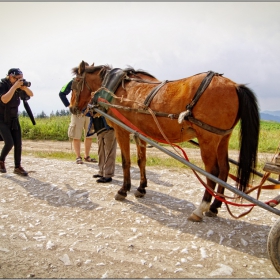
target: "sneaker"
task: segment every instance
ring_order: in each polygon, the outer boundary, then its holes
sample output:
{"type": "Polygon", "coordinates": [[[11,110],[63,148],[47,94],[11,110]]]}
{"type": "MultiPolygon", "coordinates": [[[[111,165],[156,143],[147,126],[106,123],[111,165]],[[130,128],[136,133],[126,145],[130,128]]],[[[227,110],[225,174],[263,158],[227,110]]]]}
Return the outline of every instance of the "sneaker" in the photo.
{"type": "Polygon", "coordinates": [[[102,177],[99,179],[95,181],[98,183],[107,183],[112,181],[112,178],[110,177],[102,177]]]}
{"type": "Polygon", "coordinates": [[[27,176],[28,175],[28,171],[27,173],[21,166],[19,167],[14,169],[14,173],[22,176],[27,176]]]}
{"type": "Polygon", "coordinates": [[[2,173],[6,173],[6,170],[4,161],[0,161],[0,172],[2,173]]]}

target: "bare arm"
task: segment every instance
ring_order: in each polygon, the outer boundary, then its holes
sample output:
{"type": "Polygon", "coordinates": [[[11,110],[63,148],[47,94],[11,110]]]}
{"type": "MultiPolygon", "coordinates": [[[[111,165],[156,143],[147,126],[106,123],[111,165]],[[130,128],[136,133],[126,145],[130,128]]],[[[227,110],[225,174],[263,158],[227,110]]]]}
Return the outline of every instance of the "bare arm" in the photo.
{"type": "Polygon", "coordinates": [[[33,96],[33,93],[30,88],[29,88],[25,86],[21,86],[21,89],[26,92],[27,95],[29,96],[33,96]]]}
{"type": "Polygon", "coordinates": [[[22,86],[23,81],[21,80],[19,80],[15,82],[15,83],[10,89],[7,93],[1,96],[1,101],[6,104],[7,103],[10,101],[14,94],[17,89],[20,88],[25,91],[27,95],[32,96],[33,96],[33,92],[27,87],[26,86],[22,86]]]}

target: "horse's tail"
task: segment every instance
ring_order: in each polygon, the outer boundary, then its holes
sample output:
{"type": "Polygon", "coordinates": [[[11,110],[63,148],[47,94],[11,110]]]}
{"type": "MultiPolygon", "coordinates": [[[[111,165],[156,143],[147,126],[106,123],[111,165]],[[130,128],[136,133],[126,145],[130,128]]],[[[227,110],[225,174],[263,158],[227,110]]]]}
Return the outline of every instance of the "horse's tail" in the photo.
{"type": "Polygon", "coordinates": [[[239,100],[239,110],[238,114],[240,118],[240,131],[239,135],[240,145],[239,164],[238,168],[237,175],[239,179],[238,186],[239,190],[245,191],[249,181],[251,173],[251,169],[256,167],[257,155],[258,144],[259,138],[260,122],[259,109],[257,100],[255,94],[248,88],[244,85],[237,85],[237,92],[239,100]]]}

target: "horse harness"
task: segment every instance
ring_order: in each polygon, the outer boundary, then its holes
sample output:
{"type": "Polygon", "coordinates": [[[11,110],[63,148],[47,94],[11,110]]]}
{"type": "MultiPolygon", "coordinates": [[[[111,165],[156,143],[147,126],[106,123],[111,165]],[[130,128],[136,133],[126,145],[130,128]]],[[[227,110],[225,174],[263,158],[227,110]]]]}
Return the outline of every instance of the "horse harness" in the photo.
{"type": "Polygon", "coordinates": [[[214,76],[221,76],[224,74],[220,74],[212,71],[208,71],[206,76],[202,81],[195,94],[193,99],[190,104],[189,103],[186,107],[187,110],[181,113],[178,119],[178,122],[181,123],[182,119],[187,120],[208,131],[219,135],[226,135],[232,132],[233,128],[226,130],[217,128],[213,126],[207,124],[192,117],[192,110],[193,108],[196,104],[203,93],[209,85],[211,82],[214,76]]]}
{"type": "MultiPolygon", "coordinates": [[[[181,113],[177,118],[180,124],[179,118],[180,120],[180,116],[182,113],[184,120],[187,120],[208,131],[217,134],[221,135],[225,135],[231,133],[232,129],[227,130],[223,130],[209,125],[192,117],[192,110],[193,108],[196,104],[203,93],[209,85],[215,75],[219,75],[220,76],[224,74],[222,74],[216,73],[212,71],[208,71],[206,76],[202,81],[195,94],[193,99],[191,103],[187,105],[186,106],[187,111],[181,113]]],[[[161,87],[167,83],[168,81],[166,80],[152,90],[143,103],[148,107],[153,98],[161,87]]],[[[175,118],[175,115],[169,114],[168,113],[168,117],[175,118]]]]}

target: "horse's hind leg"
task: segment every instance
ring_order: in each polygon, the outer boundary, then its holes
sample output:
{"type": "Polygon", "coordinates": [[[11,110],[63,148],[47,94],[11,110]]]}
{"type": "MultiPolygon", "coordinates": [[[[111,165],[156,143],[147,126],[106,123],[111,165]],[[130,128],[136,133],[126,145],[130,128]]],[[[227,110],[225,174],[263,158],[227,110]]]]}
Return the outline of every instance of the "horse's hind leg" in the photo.
{"type": "MultiPolygon", "coordinates": [[[[228,145],[230,137],[230,135],[229,135],[222,139],[222,140],[219,145],[218,150],[218,156],[217,154],[219,169],[219,174],[218,178],[225,182],[227,181],[229,170],[230,169],[228,159],[228,145]]],[[[218,212],[218,208],[220,208],[222,204],[222,201],[215,198],[209,209],[210,210],[205,213],[206,216],[213,217],[217,216],[218,212]]],[[[218,187],[217,193],[223,195],[224,193],[224,187],[220,185],[218,187]]]]}
{"type": "Polygon", "coordinates": [[[145,171],[146,165],[146,142],[142,141],[143,140],[137,139],[140,141],[137,141],[137,161],[140,171],[140,185],[137,189],[135,193],[135,196],[138,197],[144,197],[144,196],[146,193],[147,182],[146,175],[146,169],[145,171]]]}
{"type": "MultiPolygon", "coordinates": [[[[217,177],[219,173],[219,169],[216,152],[217,148],[217,141],[211,141],[211,143],[207,140],[204,144],[202,140],[200,140],[201,156],[204,163],[206,172],[207,172],[217,177]]],[[[188,220],[196,222],[201,222],[203,217],[203,213],[208,211],[210,207],[212,196],[206,189],[201,203],[200,204],[193,212],[188,219],[188,220]]],[[[216,185],[217,184],[213,181],[207,178],[207,184],[210,189],[214,190],[216,185]]]]}
{"type": "MultiPolygon", "coordinates": [[[[209,210],[212,197],[212,195],[206,190],[205,189],[204,195],[202,201],[199,206],[195,209],[188,219],[188,220],[196,222],[201,222],[203,218],[203,213],[205,212],[206,214],[209,210]]],[[[207,178],[207,184],[209,188],[214,190],[215,189],[216,183],[207,178]]],[[[215,176],[218,176],[214,174],[213,173],[215,173],[212,168],[212,173],[215,176]]],[[[210,170],[206,171],[210,173],[210,170]]]]}
{"type": "Polygon", "coordinates": [[[117,200],[123,200],[127,196],[127,192],[130,191],[131,185],[130,168],[131,164],[130,155],[130,140],[129,133],[125,130],[119,127],[115,127],[115,131],[117,140],[121,151],[122,162],[123,174],[124,178],[123,179],[123,185],[121,189],[120,188],[115,196],[116,201],[117,200]]]}

